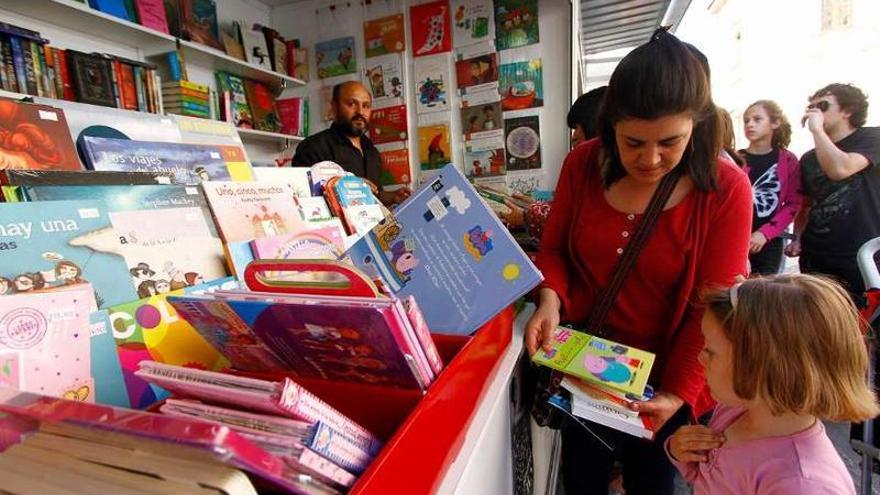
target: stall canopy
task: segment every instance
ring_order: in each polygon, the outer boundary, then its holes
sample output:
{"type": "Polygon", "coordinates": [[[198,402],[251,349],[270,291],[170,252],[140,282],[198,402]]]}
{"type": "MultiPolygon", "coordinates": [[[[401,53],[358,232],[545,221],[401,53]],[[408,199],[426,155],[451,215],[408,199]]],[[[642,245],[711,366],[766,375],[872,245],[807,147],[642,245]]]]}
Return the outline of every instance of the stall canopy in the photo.
{"type": "Polygon", "coordinates": [[[581,48],[584,55],[637,46],[647,41],[655,29],[662,25],[672,25],[674,31],[692,0],[581,0],[579,5],[580,17],[581,48]]]}

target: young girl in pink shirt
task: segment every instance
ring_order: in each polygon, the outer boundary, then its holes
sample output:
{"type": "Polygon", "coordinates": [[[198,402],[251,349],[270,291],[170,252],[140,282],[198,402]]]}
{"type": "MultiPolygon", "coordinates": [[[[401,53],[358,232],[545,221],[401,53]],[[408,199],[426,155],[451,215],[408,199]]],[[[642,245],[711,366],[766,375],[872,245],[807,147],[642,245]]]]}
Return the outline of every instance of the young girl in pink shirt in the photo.
{"type": "Polygon", "coordinates": [[[822,421],[861,421],[876,416],[880,410],[866,380],[868,357],[862,337],[859,317],[846,292],[839,285],[819,277],[795,274],[748,280],[706,297],[707,308],[702,324],[705,344],[699,359],[704,368],[708,387],[718,404],[708,426],[682,426],[665,444],[670,458],[697,494],[836,494],[856,494],[852,479],[826,433],[822,421]]]}

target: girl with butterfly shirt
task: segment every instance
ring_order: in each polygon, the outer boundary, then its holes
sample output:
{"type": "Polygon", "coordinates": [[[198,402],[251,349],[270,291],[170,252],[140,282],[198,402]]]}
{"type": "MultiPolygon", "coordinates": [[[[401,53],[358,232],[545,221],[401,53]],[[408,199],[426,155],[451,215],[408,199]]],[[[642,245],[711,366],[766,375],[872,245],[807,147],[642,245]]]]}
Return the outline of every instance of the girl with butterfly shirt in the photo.
{"type": "Polygon", "coordinates": [[[778,105],[770,100],[759,100],[748,107],[743,117],[745,133],[750,145],[740,152],[746,163],[743,167],[748,174],[753,187],[754,206],[752,234],[750,242],[749,258],[752,274],[775,274],[779,272],[783,254],[783,241],[782,234],[794,219],[802,203],[801,174],[798,158],[787,149],[791,136],[790,124],[778,105]]]}

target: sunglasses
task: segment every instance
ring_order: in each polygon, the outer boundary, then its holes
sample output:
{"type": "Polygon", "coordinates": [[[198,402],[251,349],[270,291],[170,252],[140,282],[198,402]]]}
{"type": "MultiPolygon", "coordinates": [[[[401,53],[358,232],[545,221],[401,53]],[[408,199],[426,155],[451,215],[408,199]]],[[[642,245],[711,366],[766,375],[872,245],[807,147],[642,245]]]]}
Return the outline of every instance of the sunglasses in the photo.
{"type": "Polygon", "coordinates": [[[814,108],[818,109],[823,113],[829,109],[830,105],[829,101],[821,100],[816,103],[812,103],[807,106],[807,109],[814,109],[814,108]]]}

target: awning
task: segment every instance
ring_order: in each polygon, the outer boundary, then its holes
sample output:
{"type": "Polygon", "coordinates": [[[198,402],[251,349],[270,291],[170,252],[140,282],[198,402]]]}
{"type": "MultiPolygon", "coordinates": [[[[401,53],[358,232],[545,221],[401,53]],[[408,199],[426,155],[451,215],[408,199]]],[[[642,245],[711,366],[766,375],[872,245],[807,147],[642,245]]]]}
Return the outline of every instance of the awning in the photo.
{"type": "Polygon", "coordinates": [[[647,41],[655,29],[661,25],[673,25],[673,31],[677,26],[692,0],[581,0],[579,6],[581,23],[580,28],[582,53],[584,55],[637,46],[647,41]]]}

